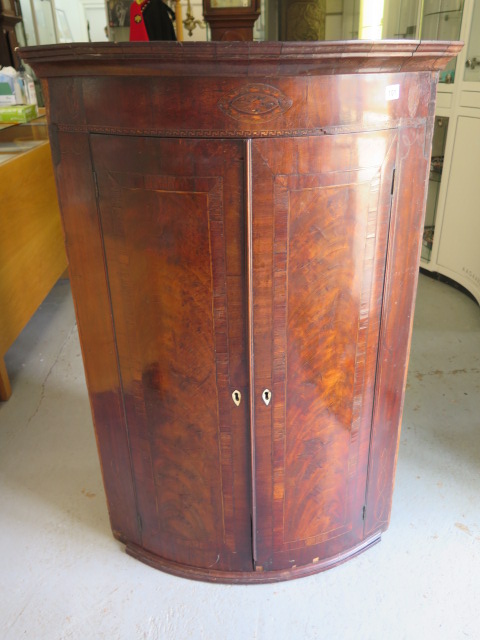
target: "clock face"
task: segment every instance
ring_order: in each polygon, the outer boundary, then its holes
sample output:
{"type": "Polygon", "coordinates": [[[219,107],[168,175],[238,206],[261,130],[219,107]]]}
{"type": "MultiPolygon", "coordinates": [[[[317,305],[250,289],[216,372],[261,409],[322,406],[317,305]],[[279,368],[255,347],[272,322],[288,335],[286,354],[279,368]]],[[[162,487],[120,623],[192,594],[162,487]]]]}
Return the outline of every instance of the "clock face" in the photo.
{"type": "Polygon", "coordinates": [[[239,8],[246,8],[251,7],[252,0],[211,0],[210,5],[211,9],[239,8]]]}

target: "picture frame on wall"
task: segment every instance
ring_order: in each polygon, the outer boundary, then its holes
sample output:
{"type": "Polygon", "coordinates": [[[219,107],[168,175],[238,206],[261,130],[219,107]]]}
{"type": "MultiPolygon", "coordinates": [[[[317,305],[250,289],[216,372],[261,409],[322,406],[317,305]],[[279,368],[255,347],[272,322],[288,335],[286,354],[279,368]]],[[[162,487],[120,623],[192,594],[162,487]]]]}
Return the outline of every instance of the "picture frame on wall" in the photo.
{"type": "Polygon", "coordinates": [[[110,27],[129,27],[130,17],[130,0],[108,0],[107,9],[108,7],[108,18],[110,27]]]}

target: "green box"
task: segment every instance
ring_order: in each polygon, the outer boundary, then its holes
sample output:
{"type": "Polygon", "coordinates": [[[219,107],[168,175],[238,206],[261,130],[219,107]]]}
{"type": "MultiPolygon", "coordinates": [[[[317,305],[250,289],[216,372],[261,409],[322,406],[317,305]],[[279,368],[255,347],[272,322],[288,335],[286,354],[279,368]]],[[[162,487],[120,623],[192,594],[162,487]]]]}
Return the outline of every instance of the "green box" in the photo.
{"type": "Polygon", "coordinates": [[[37,105],[32,104],[30,105],[24,105],[6,106],[0,107],[0,123],[24,123],[29,121],[38,116],[37,105]]]}

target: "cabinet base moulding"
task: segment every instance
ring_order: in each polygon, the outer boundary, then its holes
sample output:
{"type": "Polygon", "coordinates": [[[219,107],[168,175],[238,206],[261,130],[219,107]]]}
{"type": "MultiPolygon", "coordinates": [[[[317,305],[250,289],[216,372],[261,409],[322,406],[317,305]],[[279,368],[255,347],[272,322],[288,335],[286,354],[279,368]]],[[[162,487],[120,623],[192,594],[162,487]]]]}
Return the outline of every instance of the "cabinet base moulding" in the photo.
{"type": "Polygon", "coordinates": [[[265,584],[296,579],[320,573],[343,563],[376,545],[381,539],[381,533],[377,533],[363,541],[360,545],[336,556],[302,566],[283,570],[264,571],[260,570],[248,572],[236,571],[227,572],[185,566],[160,557],[132,543],[126,544],[126,553],[136,559],[154,568],[176,576],[206,582],[226,584],[265,584]]]}

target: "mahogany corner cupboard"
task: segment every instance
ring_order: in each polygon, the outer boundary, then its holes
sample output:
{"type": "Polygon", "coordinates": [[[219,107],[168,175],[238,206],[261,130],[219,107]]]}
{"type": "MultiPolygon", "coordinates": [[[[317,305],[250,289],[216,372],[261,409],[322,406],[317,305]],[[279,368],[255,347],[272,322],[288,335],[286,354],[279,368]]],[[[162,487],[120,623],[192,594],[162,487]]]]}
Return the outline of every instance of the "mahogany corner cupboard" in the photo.
{"type": "Polygon", "coordinates": [[[181,576],[220,582],[271,582],[310,574],[340,563],[377,542],[389,521],[422,235],[438,72],[460,49],[458,42],[355,42],[343,43],[143,43],[43,46],[20,51],[42,80],[47,106],[52,152],[84,362],[112,528],[132,556],[156,567],[181,576]]]}

